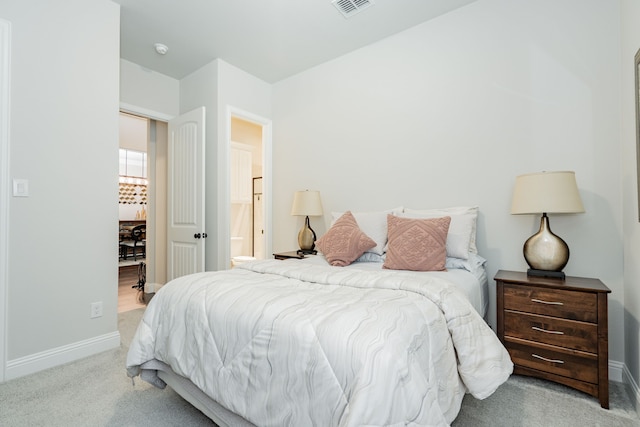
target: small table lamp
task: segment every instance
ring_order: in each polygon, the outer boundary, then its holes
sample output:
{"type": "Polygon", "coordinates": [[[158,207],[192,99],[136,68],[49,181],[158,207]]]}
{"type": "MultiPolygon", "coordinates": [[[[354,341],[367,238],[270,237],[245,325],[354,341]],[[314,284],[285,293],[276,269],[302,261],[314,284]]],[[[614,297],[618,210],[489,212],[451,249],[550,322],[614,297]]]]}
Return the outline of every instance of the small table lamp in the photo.
{"type": "Polygon", "coordinates": [[[523,251],[526,262],[530,267],[527,274],[533,276],[553,277],[564,279],[565,275],[562,271],[569,259],[569,249],[567,244],[559,237],[550,231],[548,213],[581,213],[585,212],[578,190],[574,171],[561,171],[559,172],[546,172],[527,174],[516,177],[511,210],[511,214],[542,214],[539,231],[528,239],[524,244],[523,251]]]}
{"type": "Polygon", "coordinates": [[[315,232],[311,229],[309,221],[309,216],[321,216],[323,212],[319,191],[312,191],[306,190],[295,192],[291,211],[291,215],[298,216],[305,216],[305,222],[298,235],[298,241],[300,249],[298,252],[305,254],[314,254],[318,252],[314,250],[316,237],[315,232]]]}

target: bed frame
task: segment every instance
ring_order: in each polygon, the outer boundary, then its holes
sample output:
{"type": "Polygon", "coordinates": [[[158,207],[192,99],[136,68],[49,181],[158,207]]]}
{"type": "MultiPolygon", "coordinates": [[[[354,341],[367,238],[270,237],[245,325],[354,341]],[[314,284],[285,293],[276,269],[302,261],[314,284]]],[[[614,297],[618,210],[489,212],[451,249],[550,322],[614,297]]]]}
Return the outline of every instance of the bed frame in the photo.
{"type": "Polygon", "coordinates": [[[256,426],[233,412],[224,407],[204,393],[188,379],[174,372],[169,365],[157,360],[147,362],[142,366],[143,372],[141,378],[161,388],[162,384],[158,384],[157,377],[172,389],[178,394],[212,420],[220,427],[256,427],[256,426]],[[156,377],[150,372],[144,375],[145,370],[154,371],[158,372],[156,377]]]}

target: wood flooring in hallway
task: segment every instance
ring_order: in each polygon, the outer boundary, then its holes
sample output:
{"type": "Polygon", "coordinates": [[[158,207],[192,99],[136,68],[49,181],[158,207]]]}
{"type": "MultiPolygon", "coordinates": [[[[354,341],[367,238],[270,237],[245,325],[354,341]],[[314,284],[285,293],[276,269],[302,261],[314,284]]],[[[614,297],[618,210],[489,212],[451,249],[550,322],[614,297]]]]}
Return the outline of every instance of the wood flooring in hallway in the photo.
{"type": "Polygon", "coordinates": [[[136,285],[138,281],[138,265],[127,266],[119,267],[118,307],[118,313],[124,312],[147,306],[143,302],[138,299],[142,297],[137,289],[132,288],[132,286],[136,285]]]}

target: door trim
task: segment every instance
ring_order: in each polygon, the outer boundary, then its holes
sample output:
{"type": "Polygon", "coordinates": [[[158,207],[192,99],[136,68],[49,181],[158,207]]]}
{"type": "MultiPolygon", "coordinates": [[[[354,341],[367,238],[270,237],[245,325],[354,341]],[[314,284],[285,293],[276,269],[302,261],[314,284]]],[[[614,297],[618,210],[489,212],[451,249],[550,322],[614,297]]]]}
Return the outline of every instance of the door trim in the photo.
{"type": "Polygon", "coordinates": [[[119,106],[121,112],[129,113],[150,119],[165,122],[169,121],[175,117],[170,115],[141,107],[131,104],[120,102],[119,106]]]}
{"type": "Polygon", "coordinates": [[[5,20],[0,19],[0,236],[4,236],[0,241],[0,383],[5,382],[7,366],[7,326],[8,306],[9,234],[9,153],[9,136],[10,80],[10,51],[11,23],[5,20]]]}
{"type": "MultiPolygon", "coordinates": [[[[147,143],[148,178],[147,219],[146,277],[145,292],[150,293],[156,293],[166,282],[166,257],[161,263],[156,260],[158,256],[156,248],[162,232],[163,240],[166,244],[166,221],[158,223],[157,198],[156,194],[158,190],[166,192],[166,188],[159,188],[157,178],[158,173],[157,164],[158,136],[157,123],[161,122],[168,126],[168,121],[172,119],[172,116],[134,105],[120,102],[120,112],[148,119],[149,125],[147,143]],[[158,281],[159,276],[162,280],[158,281]]],[[[169,137],[165,135],[165,140],[169,137]]],[[[166,174],[166,169],[162,173],[166,174]]]]}
{"type": "Polygon", "coordinates": [[[218,204],[219,208],[217,253],[218,257],[218,269],[228,269],[231,261],[230,252],[230,212],[231,208],[230,195],[230,157],[231,135],[231,122],[233,117],[257,124],[262,127],[263,211],[264,231],[264,251],[265,257],[272,252],[272,121],[268,119],[239,108],[227,105],[225,126],[226,132],[224,143],[218,146],[218,164],[220,187],[223,191],[218,192],[218,204]]]}

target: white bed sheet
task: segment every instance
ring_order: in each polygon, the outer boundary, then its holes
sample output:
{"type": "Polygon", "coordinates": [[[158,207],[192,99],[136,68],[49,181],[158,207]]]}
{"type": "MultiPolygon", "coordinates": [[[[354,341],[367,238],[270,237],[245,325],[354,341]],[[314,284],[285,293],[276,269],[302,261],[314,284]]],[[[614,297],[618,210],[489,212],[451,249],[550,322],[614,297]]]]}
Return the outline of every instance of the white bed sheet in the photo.
{"type": "MultiPolygon", "coordinates": [[[[398,274],[414,276],[418,277],[422,275],[430,275],[444,279],[449,281],[465,294],[472,305],[481,316],[485,319],[487,313],[489,297],[487,272],[484,267],[486,260],[478,255],[470,252],[468,260],[456,259],[448,258],[447,263],[448,267],[447,271],[430,272],[398,271],[398,274]]],[[[382,270],[383,262],[355,262],[345,267],[335,267],[338,268],[343,268],[366,271],[382,270]]],[[[325,257],[320,254],[316,256],[311,255],[301,260],[286,260],[289,262],[304,262],[328,266],[329,264],[325,257]]]]}

